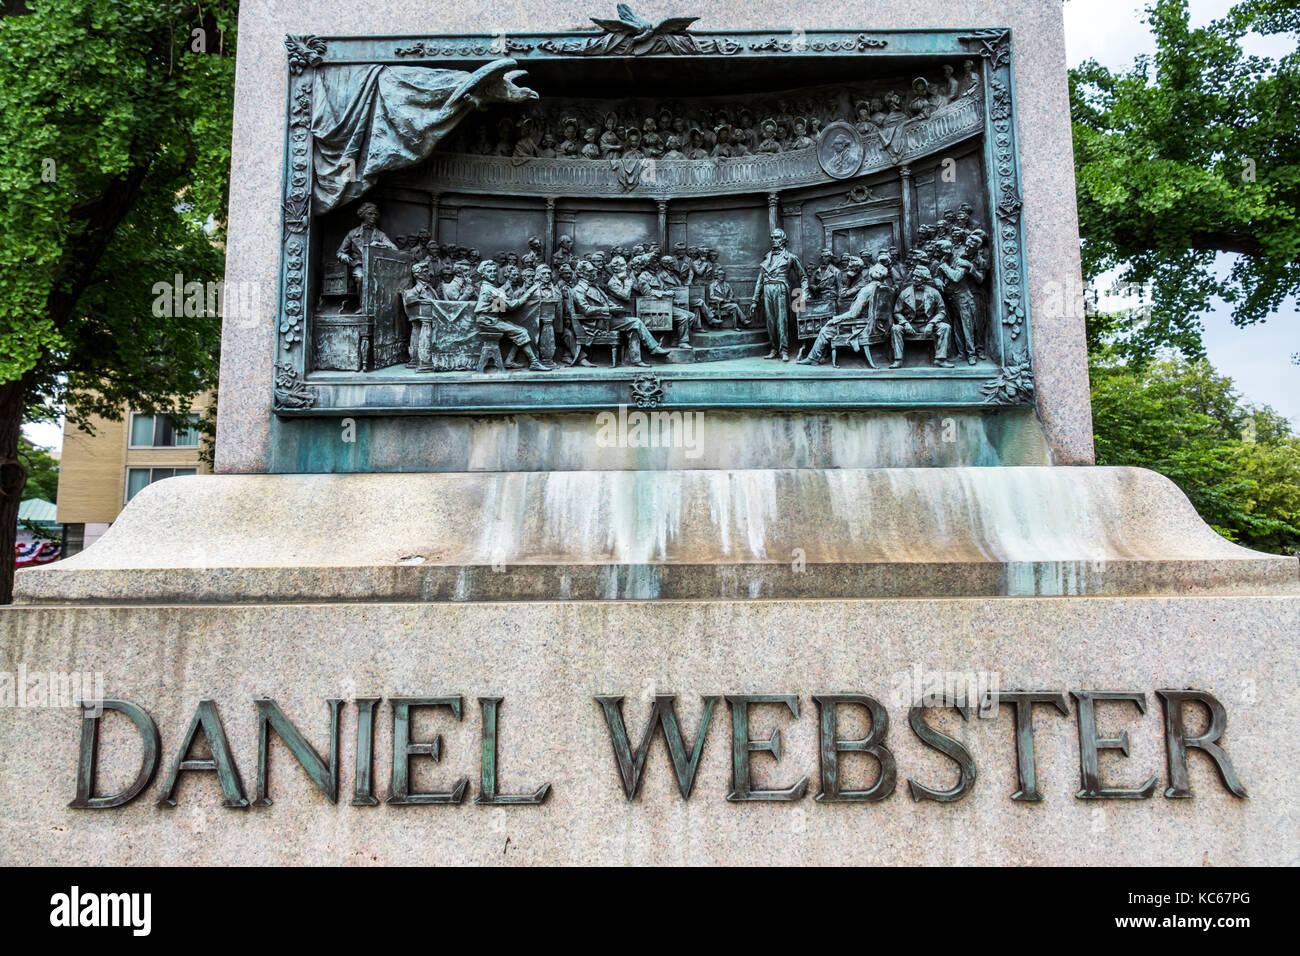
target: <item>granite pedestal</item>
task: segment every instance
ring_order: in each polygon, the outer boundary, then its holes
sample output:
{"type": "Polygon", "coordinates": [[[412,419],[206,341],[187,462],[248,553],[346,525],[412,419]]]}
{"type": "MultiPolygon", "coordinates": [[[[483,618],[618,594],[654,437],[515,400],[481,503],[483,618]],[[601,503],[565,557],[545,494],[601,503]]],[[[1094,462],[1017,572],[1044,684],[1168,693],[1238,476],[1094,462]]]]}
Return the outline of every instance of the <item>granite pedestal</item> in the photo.
{"type": "MultiPolygon", "coordinates": [[[[1176,486],[1149,471],[1093,467],[1083,314],[1068,290],[1081,291],[1061,3],[970,0],[923,8],[905,0],[853,5],[647,2],[636,12],[650,20],[704,14],[708,30],[749,30],[745,56],[792,49],[798,27],[845,31],[836,49],[925,52],[926,37],[887,30],[946,30],[989,80],[986,220],[998,251],[999,288],[1024,292],[992,306],[1006,341],[1028,346],[1033,365],[956,369],[828,370],[811,393],[835,400],[800,405],[802,368],[740,358],[714,406],[700,364],[668,366],[657,382],[625,369],[600,371],[647,405],[695,394],[670,442],[634,440],[628,428],[571,409],[582,372],[501,372],[496,397],[519,400],[500,414],[437,405],[436,375],[414,384],[400,360],[359,383],[306,361],[302,304],[313,298],[304,196],[312,58],[337,65],[382,36],[384,60],[437,60],[415,41],[439,35],[527,36],[530,57],[599,11],[586,0],[495,5],[325,0],[307,5],[241,3],[227,280],[277,306],[225,320],[215,477],[171,479],[145,489],[92,549],[54,566],[18,574],[16,605],[0,612],[0,864],[434,863],[1291,864],[1297,862],[1296,735],[1300,562],[1239,548],[1208,529],[1176,486]],[[1018,693],[1043,695],[1016,731],[1018,693]],[[838,381],[860,383],[841,404],[838,381]],[[103,701],[86,716],[75,700],[103,701]]],[[[774,191],[759,213],[793,216],[774,191]]]]}

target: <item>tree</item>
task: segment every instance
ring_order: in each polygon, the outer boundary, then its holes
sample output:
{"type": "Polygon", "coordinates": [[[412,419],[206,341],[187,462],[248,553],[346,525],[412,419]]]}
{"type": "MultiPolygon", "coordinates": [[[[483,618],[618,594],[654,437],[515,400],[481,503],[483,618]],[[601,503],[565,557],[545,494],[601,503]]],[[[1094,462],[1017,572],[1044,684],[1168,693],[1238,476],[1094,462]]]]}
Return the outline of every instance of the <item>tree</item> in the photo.
{"type": "Polygon", "coordinates": [[[26,472],[26,483],[21,496],[22,500],[38,498],[51,502],[57,502],[59,463],[49,454],[48,450],[22,438],[19,444],[18,457],[26,472]]]}
{"type": "MultiPolygon", "coordinates": [[[[21,496],[22,500],[38,498],[54,503],[57,499],[59,463],[49,454],[47,449],[36,445],[25,438],[20,438],[18,457],[26,472],[26,482],[21,496]]],[[[48,527],[29,521],[22,521],[22,527],[37,538],[44,540],[56,540],[56,536],[52,535],[48,527]]]]}
{"type": "MultiPolygon", "coordinates": [[[[171,411],[215,383],[220,321],[218,315],[156,315],[154,286],[181,274],[186,282],[220,280],[230,155],[236,2],[190,5],[159,0],[41,0],[28,15],[0,18],[0,212],[0,398],[0,554],[12,553],[16,511],[26,479],[17,454],[20,428],[26,418],[68,411],[76,424],[95,414],[116,419],[126,403],[145,411],[171,411]]],[[[12,600],[12,561],[0,561],[0,604],[12,600]]]]}
{"type": "Polygon", "coordinates": [[[1147,321],[1125,330],[1131,353],[1144,356],[1169,345],[1192,357],[1202,355],[1199,317],[1218,295],[1232,306],[1234,323],[1243,326],[1263,321],[1300,289],[1300,48],[1278,59],[1245,55],[1239,41],[1246,33],[1277,34],[1300,32],[1300,9],[1293,0],[1246,0],[1203,28],[1190,28],[1187,0],[1158,0],[1146,9],[1157,47],[1155,55],[1139,57],[1131,72],[1114,73],[1091,60],[1071,71],[1071,100],[1084,270],[1089,280],[1118,266],[1127,281],[1152,284],[1154,303],[1147,321]],[[1223,252],[1236,257],[1226,278],[1213,267],[1223,252]]]}
{"type": "Polygon", "coordinates": [[[1300,548],[1300,438],[1293,433],[1288,421],[1272,409],[1244,404],[1231,379],[1217,374],[1207,362],[1172,358],[1129,364],[1114,361],[1103,353],[1092,363],[1092,398],[1097,464],[1146,467],[1162,473],[1178,484],[1209,525],[1229,539],[1259,550],[1294,555],[1300,548]]]}

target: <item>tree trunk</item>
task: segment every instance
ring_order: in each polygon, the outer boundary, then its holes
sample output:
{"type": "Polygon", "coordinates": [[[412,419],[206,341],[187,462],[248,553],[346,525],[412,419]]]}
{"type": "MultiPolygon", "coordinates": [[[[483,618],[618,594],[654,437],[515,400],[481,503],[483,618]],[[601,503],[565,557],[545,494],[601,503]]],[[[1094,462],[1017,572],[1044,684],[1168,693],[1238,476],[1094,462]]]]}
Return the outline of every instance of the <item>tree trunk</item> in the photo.
{"type": "Polygon", "coordinates": [[[18,511],[26,481],[26,469],[18,458],[18,445],[26,402],[26,380],[0,383],[0,606],[12,603],[15,562],[15,552],[18,511]]]}

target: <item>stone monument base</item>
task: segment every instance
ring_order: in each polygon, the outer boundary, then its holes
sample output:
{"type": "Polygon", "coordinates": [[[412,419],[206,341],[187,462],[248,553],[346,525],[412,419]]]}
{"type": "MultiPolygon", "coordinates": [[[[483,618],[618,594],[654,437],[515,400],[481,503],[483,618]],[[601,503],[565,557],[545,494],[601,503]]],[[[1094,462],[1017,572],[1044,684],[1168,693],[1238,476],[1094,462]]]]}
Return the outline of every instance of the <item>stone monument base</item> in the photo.
{"type": "MultiPolygon", "coordinates": [[[[138,799],[117,809],[74,809],[81,718],[75,709],[0,707],[0,864],[786,863],[923,864],[1295,864],[1293,768],[1300,757],[1289,701],[1296,693],[1300,596],[910,600],[595,602],[88,607],[16,607],[0,612],[0,672],[99,671],[106,697],[131,700],[150,714],[161,736],[157,773],[138,799]],[[734,706],[716,702],[689,800],[682,799],[662,733],[651,743],[638,798],[627,800],[600,696],[620,696],[630,747],[640,743],[655,695],[674,695],[687,761],[698,738],[705,695],[792,695],[798,705],[749,704],[749,739],[779,741],[780,761],[764,750],[749,752],[752,790],[789,788],[808,778],[798,801],[732,801],[734,706]],[[199,701],[214,700],[247,800],[255,802],[258,759],[257,704],[271,697],[320,755],[329,758],[330,698],[340,698],[338,804],[331,804],[272,732],[268,806],[227,808],[214,772],[182,771],[173,806],[157,806],[199,701]],[[923,743],[909,725],[908,703],[940,685],[1063,693],[1069,716],[1046,704],[1034,707],[1033,738],[1040,803],[1018,801],[1014,708],[1003,704],[989,718],[927,708],[925,721],[968,748],[976,775],[973,788],[956,802],[913,801],[908,780],[942,791],[958,781],[958,764],[923,743]],[[823,787],[817,695],[857,693],[873,696],[887,712],[886,744],[897,767],[893,793],[879,802],[818,802],[823,787]],[[1227,729],[1220,741],[1248,797],[1228,793],[1212,760],[1196,749],[1187,756],[1193,800],[1166,798],[1170,777],[1159,689],[1207,690],[1227,709],[1227,729]],[[1080,799],[1079,709],[1071,691],[1133,691],[1145,702],[1096,702],[1098,736],[1129,735],[1130,753],[1100,752],[1104,786],[1136,788],[1157,777],[1150,799],[1080,799]],[[392,805],[393,697],[460,697],[460,721],[445,706],[413,712],[411,741],[441,740],[441,761],[411,756],[411,791],[461,793],[458,804],[392,805]],[[497,709],[495,792],[530,797],[549,784],[541,805],[482,805],[483,698],[503,698],[497,709]],[[376,698],[372,788],[378,805],[356,805],[358,698],[376,698]]],[[[140,767],[141,739],[122,714],[109,712],[100,731],[96,793],[112,795],[128,785],[140,767]]],[[[842,789],[868,789],[880,772],[875,757],[845,752],[839,756],[842,789]]],[[[864,736],[864,708],[844,704],[838,711],[838,738],[864,736]]],[[[1204,730],[1204,711],[1188,703],[1188,734],[1204,730]]]]}
{"type": "Polygon", "coordinates": [[[169,479],[143,489],[94,548],[44,569],[17,573],[16,603],[221,603],[255,601],[426,601],[718,599],[1233,593],[1300,593],[1300,562],[1235,546],[1208,528],[1176,485],[1152,471],[1130,468],[1004,467],[526,472],[312,475],[226,475],[169,479]]]}
{"type": "Polygon", "coordinates": [[[17,605],[0,611],[0,767],[0,863],[589,863],[1294,864],[1296,733],[1287,703],[1300,688],[1295,641],[1300,629],[1300,567],[1295,559],[1246,552],[1210,532],[1172,483],[1140,469],[1011,468],[211,477],[165,481],[144,490],[94,548],[45,570],[19,573],[17,605]],[[1017,734],[1016,691],[1046,694],[1017,734]],[[98,717],[68,705],[80,698],[109,700],[98,717]]]}

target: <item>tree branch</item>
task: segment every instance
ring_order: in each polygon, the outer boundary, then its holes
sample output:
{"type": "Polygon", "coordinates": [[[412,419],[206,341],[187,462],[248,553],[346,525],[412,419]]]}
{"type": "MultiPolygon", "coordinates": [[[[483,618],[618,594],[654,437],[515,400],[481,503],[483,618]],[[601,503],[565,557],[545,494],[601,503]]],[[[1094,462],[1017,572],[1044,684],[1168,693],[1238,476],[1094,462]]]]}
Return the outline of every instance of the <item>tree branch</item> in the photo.
{"type": "Polygon", "coordinates": [[[1218,251],[1236,253],[1249,256],[1261,255],[1265,252],[1262,243],[1252,235],[1232,230],[1206,230],[1191,233],[1188,238],[1188,247],[1198,251],[1218,251]]]}

